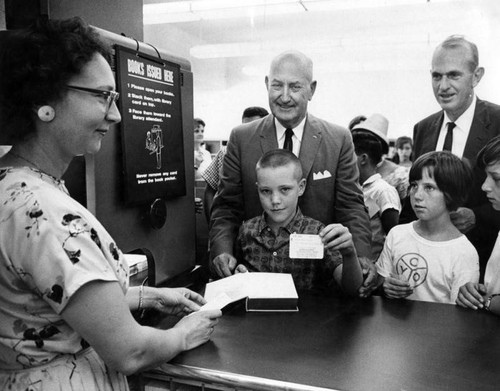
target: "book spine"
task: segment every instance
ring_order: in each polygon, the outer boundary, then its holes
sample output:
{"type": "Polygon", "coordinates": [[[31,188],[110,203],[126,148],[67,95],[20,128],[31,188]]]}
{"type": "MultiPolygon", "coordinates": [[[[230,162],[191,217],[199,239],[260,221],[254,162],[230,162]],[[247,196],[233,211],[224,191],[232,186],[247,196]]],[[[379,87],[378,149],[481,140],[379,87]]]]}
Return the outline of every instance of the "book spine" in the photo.
{"type": "Polygon", "coordinates": [[[274,310],[278,311],[283,310],[288,310],[293,311],[297,309],[298,300],[295,298],[286,299],[264,298],[254,299],[256,298],[248,298],[246,304],[247,311],[256,310],[274,310]]]}

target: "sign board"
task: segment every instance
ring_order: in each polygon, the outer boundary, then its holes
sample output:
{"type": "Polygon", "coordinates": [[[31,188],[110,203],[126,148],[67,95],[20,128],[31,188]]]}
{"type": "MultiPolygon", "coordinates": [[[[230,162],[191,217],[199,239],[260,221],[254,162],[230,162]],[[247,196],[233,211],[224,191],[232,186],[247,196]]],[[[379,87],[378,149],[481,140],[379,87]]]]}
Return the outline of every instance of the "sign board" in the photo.
{"type": "Polygon", "coordinates": [[[137,52],[115,44],[116,56],[116,73],[120,95],[119,106],[122,117],[121,129],[124,171],[125,201],[130,204],[148,203],[157,198],[166,198],[186,195],[186,186],[182,124],[181,95],[181,74],[179,65],[162,59],[137,52]]]}

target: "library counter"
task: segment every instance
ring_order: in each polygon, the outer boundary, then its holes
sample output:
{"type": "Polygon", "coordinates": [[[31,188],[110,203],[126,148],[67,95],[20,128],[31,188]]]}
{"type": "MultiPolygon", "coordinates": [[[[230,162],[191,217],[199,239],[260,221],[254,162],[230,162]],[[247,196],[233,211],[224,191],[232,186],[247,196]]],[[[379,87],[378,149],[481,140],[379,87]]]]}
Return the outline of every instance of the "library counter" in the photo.
{"type": "MultiPolygon", "coordinates": [[[[172,378],[187,379],[208,387],[218,385],[223,389],[254,390],[450,390],[497,390],[500,383],[500,318],[483,311],[466,310],[453,305],[397,300],[374,297],[365,300],[316,297],[307,297],[300,295],[298,313],[247,313],[238,307],[223,315],[216,328],[211,341],[195,349],[181,354],[170,362],[144,374],[145,378],[167,381],[172,378]]],[[[159,327],[170,326],[166,320],[160,323],[159,327]]]]}

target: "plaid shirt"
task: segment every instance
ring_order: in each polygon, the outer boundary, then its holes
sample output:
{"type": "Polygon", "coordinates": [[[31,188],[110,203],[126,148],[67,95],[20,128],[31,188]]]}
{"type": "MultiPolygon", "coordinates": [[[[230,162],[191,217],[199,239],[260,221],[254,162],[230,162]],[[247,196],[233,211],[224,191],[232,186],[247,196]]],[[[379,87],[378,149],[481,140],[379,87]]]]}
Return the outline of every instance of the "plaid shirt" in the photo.
{"type": "Polygon", "coordinates": [[[225,155],[226,151],[226,147],[221,147],[217,154],[211,162],[210,164],[204,171],[201,175],[202,177],[211,188],[217,191],[220,178],[220,174],[222,169],[223,159],[225,155]]]}
{"type": "Polygon", "coordinates": [[[325,248],[324,259],[290,259],[289,254],[289,238],[291,233],[306,234],[318,234],[324,226],[321,222],[303,215],[299,209],[290,223],[285,227],[280,227],[277,236],[265,221],[265,213],[244,222],[240,228],[238,236],[236,254],[238,261],[244,264],[251,271],[283,273],[291,273],[298,290],[330,290],[334,284],[333,273],[336,267],[342,264],[342,257],[339,251],[325,248]]]}

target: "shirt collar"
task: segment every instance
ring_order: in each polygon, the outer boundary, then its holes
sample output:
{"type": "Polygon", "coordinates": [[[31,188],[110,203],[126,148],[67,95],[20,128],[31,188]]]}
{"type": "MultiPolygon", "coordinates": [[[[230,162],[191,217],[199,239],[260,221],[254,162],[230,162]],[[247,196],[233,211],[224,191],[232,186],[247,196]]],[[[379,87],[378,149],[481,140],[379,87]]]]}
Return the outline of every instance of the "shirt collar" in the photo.
{"type": "Polygon", "coordinates": [[[473,99],[471,104],[461,116],[454,121],[450,120],[446,112],[444,110],[444,116],[443,127],[449,122],[454,122],[456,126],[463,131],[468,133],[472,124],[475,110],[476,104],[477,99],[475,94],[473,94],[473,99]]]}
{"type": "MultiPolygon", "coordinates": [[[[288,231],[290,234],[296,232],[300,229],[301,222],[303,218],[303,215],[299,207],[297,207],[297,211],[295,215],[288,225],[284,227],[280,227],[280,229],[284,229],[288,231]]],[[[266,219],[266,214],[264,211],[261,216],[261,217],[258,229],[259,235],[263,235],[261,234],[266,230],[271,230],[271,227],[267,224],[266,219]]]]}
{"type": "MultiPolygon", "coordinates": [[[[295,138],[296,136],[300,143],[301,143],[304,130],[307,114],[302,121],[294,128],[292,128],[295,138]]],[[[286,129],[274,116],[274,121],[275,125],[277,138],[278,142],[283,138],[285,137],[285,133],[286,129]]]]}
{"type": "Polygon", "coordinates": [[[371,184],[380,178],[382,178],[381,175],[382,174],[377,173],[373,175],[366,179],[362,185],[363,187],[367,186],[371,184]]]}

